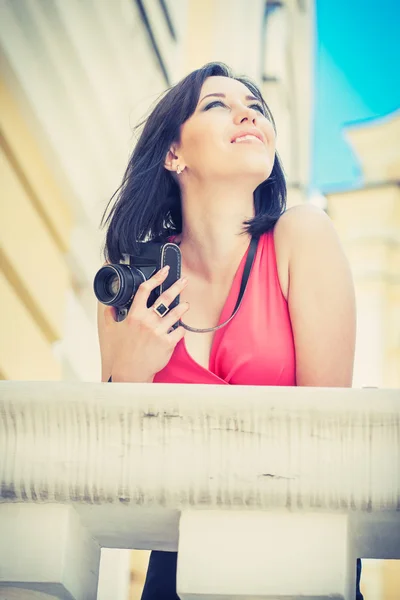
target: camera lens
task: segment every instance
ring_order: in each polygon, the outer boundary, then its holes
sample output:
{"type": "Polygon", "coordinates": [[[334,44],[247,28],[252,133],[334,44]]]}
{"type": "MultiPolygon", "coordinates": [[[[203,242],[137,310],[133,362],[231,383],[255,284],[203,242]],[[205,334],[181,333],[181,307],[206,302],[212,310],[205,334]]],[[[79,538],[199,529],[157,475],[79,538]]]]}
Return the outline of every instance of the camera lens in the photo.
{"type": "Polygon", "coordinates": [[[132,268],[128,265],[114,264],[102,267],[97,273],[94,280],[94,291],[97,298],[103,304],[120,307],[126,306],[131,300],[135,294],[139,285],[145,280],[143,273],[136,268],[132,268]]]}
{"type": "Polygon", "coordinates": [[[111,274],[105,278],[103,283],[105,292],[110,296],[115,296],[119,293],[120,289],[120,280],[117,274],[111,274]]]}

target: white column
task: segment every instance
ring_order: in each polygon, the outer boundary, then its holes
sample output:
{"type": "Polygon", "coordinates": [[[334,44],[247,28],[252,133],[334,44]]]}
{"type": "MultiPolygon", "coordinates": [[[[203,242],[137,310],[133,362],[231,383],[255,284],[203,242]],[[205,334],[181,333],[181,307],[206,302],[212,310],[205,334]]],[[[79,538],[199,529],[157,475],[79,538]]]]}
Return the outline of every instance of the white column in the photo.
{"type": "Polygon", "coordinates": [[[131,550],[126,550],[103,548],[101,552],[100,571],[97,600],[128,600],[129,596],[130,573],[131,557],[131,550]]]}
{"type": "Polygon", "coordinates": [[[400,265],[400,190],[396,185],[382,185],[351,191],[328,194],[328,210],[342,241],[351,266],[355,285],[357,309],[357,339],[353,386],[357,387],[366,386],[400,388],[400,370],[398,365],[400,352],[400,319],[398,319],[400,299],[399,271],[400,265]]]}
{"type": "Polygon", "coordinates": [[[226,599],[266,599],[295,598],[324,600],[332,597],[355,600],[355,587],[356,560],[352,542],[350,519],[347,515],[314,513],[300,514],[281,512],[237,511],[192,511],[181,514],[177,580],[177,589],[180,600],[221,598],[226,599]]]}
{"type": "Polygon", "coordinates": [[[100,557],[100,547],[93,539],[89,531],[84,528],[75,510],[70,506],[62,504],[32,504],[9,503],[0,505],[0,600],[18,599],[35,599],[50,596],[64,600],[96,600],[100,557]]]}

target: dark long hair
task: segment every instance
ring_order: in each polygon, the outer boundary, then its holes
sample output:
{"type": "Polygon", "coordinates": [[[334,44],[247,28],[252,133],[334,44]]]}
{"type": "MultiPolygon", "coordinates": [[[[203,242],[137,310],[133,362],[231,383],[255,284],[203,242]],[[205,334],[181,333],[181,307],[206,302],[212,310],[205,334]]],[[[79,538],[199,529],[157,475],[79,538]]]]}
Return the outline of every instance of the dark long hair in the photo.
{"type": "MultiPolygon", "coordinates": [[[[272,115],[258,87],[245,77],[235,77],[229,67],[221,63],[210,63],[193,72],[167,91],[146,120],[137,127],[144,126],[130,159],[120,187],[111,199],[103,215],[101,226],[108,225],[104,252],[106,260],[117,263],[124,253],[134,254],[137,250],[137,242],[153,240],[165,240],[170,235],[180,233],[182,229],[181,195],[179,187],[173,176],[164,166],[166,156],[172,144],[180,139],[180,128],[191,116],[196,108],[203,83],[209,76],[222,76],[232,78],[243,83],[262,104],[266,115],[276,129],[272,115]],[[106,217],[109,206],[115,196],[116,200],[106,217]]],[[[255,217],[243,223],[244,231],[256,237],[272,228],[286,207],[286,182],[279,157],[276,152],[273,168],[269,177],[257,187],[254,193],[255,217]]]]}

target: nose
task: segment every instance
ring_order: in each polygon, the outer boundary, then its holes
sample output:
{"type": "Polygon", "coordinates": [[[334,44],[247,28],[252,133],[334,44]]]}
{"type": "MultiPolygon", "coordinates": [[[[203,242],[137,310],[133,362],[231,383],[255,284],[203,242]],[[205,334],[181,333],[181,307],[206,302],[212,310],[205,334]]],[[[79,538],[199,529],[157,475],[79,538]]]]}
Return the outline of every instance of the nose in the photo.
{"type": "Polygon", "coordinates": [[[257,119],[257,111],[249,107],[243,107],[243,108],[237,111],[234,118],[235,124],[239,125],[246,122],[253,123],[255,126],[257,119]]]}

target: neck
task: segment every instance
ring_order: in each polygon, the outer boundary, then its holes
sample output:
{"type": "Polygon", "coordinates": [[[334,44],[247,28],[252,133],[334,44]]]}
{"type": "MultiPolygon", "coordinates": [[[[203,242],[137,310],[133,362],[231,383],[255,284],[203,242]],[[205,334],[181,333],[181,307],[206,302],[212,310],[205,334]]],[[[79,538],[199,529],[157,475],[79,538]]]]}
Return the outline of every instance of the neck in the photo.
{"type": "Polygon", "coordinates": [[[243,233],[243,222],[254,216],[254,207],[253,192],[246,191],[225,186],[219,189],[214,186],[212,189],[199,188],[189,194],[183,190],[182,201],[182,209],[183,225],[181,237],[181,247],[183,259],[183,269],[211,283],[223,283],[231,278],[250,243],[250,237],[247,233],[243,233]]]}

